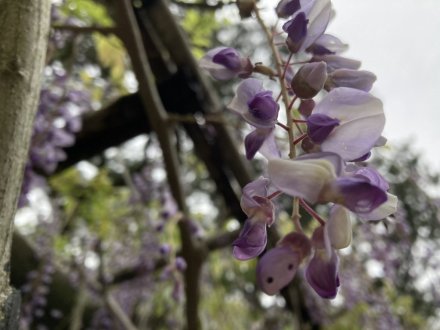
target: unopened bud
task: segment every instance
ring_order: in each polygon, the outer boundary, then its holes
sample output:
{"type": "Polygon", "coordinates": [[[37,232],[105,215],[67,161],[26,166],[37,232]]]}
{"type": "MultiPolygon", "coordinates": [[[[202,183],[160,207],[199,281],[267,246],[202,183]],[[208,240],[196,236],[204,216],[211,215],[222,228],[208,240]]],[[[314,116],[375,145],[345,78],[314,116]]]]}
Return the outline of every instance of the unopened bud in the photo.
{"type": "Polygon", "coordinates": [[[321,90],[324,86],[327,79],[327,66],[325,62],[315,62],[311,63],[308,63],[302,66],[298,71],[292,80],[291,85],[292,89],[297,96],[302,99],[310,99],[317,95],[321,90]]]}

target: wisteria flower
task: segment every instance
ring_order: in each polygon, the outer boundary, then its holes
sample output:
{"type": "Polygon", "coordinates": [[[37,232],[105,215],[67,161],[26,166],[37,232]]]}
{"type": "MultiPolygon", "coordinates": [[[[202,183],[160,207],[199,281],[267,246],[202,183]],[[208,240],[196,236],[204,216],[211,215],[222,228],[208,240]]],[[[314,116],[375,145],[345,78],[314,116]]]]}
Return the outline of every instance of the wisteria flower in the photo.
{"type": "Polygon", "coordinates": [[[273,185],[283,192],[291,196],[303,198],[312,203],[326,203],[330,202],[339,204],[358,214],[368,214],[387,201],[387,193],[381,186],[364,177],[358,176],[337,176],[338,169],[335,165],[339,156],[331,153],[324,153],[318,158],[307,159],[307,156],[303,158],[299,157],[295,160],[273,159],[269,160],[268,165],[268,175],[273,185]]]}
{"type": "Polygon", "coordinates": [[[279,106],[277,102],[273,99],[272,92],[264,89],[262,81],[252,78],[250,78],[243,81],[238,87],[234,98],[228,106],[229,109],[240,115],[248,123],[257,128],[247,136],[245,140],[246,156],[248,159],[252,159],[265,142],[271,145],[275,143],[274,141],[273,130],[277,121],[279,106]]]}
{"type": "Polygon", "coordinates": [[[385,124],[385,119],[382,102],[368,93],[359,90],[343,87],[332,90],[315,107],[312,114],[307,119],[308,129],[308,133],[313,142],[320,144],[322,151],[327,151],[337,153],[346,161],[354,160],[368,153],[372,147],[374,147],[381,135],[385,124]]]}
{"type": "Polygon", "coordinates": [[[209,72],[213,78],[220,80],[228,80],[237,77],[245,78],[250,76],[254,67],[248,58],[241,57],[239,53],[236,49],[228,47],[217,47],[207,52],[203,58],[201,59],[199,63],[201,67],[209,72]]]}
{"type": "Polygon", "coordinates": [[[267,236],[266,227],[272,225],[274,221],[274,215],[275,209],[273,203],[267,197],[269,181],[267,178],[261,177],[256,180],[246,185],[243,189],[243,193],[241,201],[241,205],[242,209],[248,217],[239,236],[233,243],[233,255],[240,260],[247,260],[255,257],[261,254],[265,249],[267,242],[267,236]]]}
{"type": "Polygon", "coordinates": [[[294,14],[291,20],[287,21],[283,26],[283,29],[288,35],[286,42],[290,51],[293,53],[303,51],[312,45],[324,32],[329,22],[331,15],[331,0],[312,0],[310,1],[305,1],[304,5],[301,4],[301,9],[294,14]]]}

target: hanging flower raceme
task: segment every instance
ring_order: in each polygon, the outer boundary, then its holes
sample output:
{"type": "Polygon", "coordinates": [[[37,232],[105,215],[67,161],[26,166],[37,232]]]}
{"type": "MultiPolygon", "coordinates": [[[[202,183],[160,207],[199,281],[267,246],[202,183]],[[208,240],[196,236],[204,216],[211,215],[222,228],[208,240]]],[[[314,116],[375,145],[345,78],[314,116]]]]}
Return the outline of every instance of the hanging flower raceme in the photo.
{"type": "Polygon", "coordinates": [[[209,72],[213,78],[220,80],[228,80],[237,77],[245,78],[250,76],[253,70],[253,66],[250,60],[241,56],[238,51],[233,48],[225,47],[219,47],[208,51],[204,57],[200,61],[200,66],[209,72]]]}
{"type": "MultiPolygon", "coordinates": [[[[377,78],[372,72],[359,70],[361,62],[339,55],[348,48],[340,39],[324,32],[332,16],[331,0],[281,0],[276,7],[277,17],[289,19],[281,27],[287,34],[286,44],[291,54],[286,59],[278,49],[277,33],[267,34],[277,67],[272,68],[257,64],[253,66],[249,59],[241,57],[235,49],[222,47],[209,51],[200,63],[215,79],[246,78],[238,85],[235,96],[228,107],[254,128],[244,139],[246,158],[251,160],[258,151],[267,158],[267,178],[261,177],[244,187],[240,205],[247,217],[239,236],[233,243],[233,255],[240,260],[247,260],[262,255],[257,264],[257,283],[264,293],[274,295],[291,282],[302,263],[306,264],[305,279],[318,295],[328,300],[336,296],[340,285],[338,250],[346,248],[351,244],[353,233],[351,216],[353,212],[360,220],[379,220],[387,217],[397,210],[397,197],[388,192],[389,186],[385,179],[373,168],[360,163],[369,158],[372,148],[384,145],[387,140],[381,136],[385,122],[382,101],[368,93],[377,78]],[[294,198],[292,220],[296,230],[284,236],[275,247],[265,252],[267,241],[267,228],[273,224],[275,219],[275,208],[272,198],[283,193],[294,198]],[[251,72],[261,73],[272,78],[279,77],[280,90],[276,101],[271,91],[264,88],[261,80],[249,78],[251,72]],[[299,208],[303,208],[319,225],[310,238],[302,231],[299,208]],[[283,159],[275,139],[275,129],[284,128],[289,145],[289,159],[283,159]],[[321,217],[310,204],[329,204],[328,217],[321,217]],[[287,117],[278,119],[279,110],[278,99],[283,101],[287,117]],[[269,186],[277,190],[269,194],[269,186]]],[[[256,4],[249,5],[247,18],[254,11],[265,32],[271,31],[262,21],[256,4]]]]}
{"type": "Polygon", "coordinates": [[[264,143],[271,145],[270,149],[273,150],[275,145],[273,132],[278,116],[279,106],[272,96],[272,92],[264,89],[262,81],[252,78],[250,78],[243,81],[238,87],[235,96],[232,101],[228,106],[229,109],[240,115],[244,120],[256,129],[245,137],[246,158],[252,159],[264,143]]]}
{"type": "Polygon", "coordinates": [[[274,221],[274,206],[270,199],[267,198],[269,179],[261,177],[250,183],[243,188],[243,193],[241,201],[241,205],[242,209],[248,217],[238,238],[234,241],[233,246],[234,246],[233,253],[236,258],[240,260],[245,260],[253,258],[261,254],[266,247],[267,239],[266,227],[272,225],[274,221]]]}

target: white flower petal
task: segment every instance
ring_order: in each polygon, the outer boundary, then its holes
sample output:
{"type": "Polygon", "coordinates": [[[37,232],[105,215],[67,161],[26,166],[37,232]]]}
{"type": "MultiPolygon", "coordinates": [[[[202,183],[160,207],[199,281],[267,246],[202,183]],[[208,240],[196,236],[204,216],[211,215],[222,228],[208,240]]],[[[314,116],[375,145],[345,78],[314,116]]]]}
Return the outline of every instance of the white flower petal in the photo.
{"type": "Polygon", "coordinates": [[[335,171],[332,164],[328,161],[322,159],[296,160],[270,159],[268,163],[268,175],[272,183],[281,191],[292,196],[303,198],[312,203],[317,202],[321,192],[326,185],[336,177],[335,171]]]}

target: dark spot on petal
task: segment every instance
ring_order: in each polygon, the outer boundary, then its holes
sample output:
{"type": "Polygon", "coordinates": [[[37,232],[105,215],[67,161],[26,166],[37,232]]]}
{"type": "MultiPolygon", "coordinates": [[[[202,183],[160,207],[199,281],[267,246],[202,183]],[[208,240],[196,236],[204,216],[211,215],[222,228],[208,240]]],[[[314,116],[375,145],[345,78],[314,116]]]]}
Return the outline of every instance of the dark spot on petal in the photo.
{"type": "Polygon", "coordinates": [[[268,277],[267,279],[267,283],[272,283],[274,281],[273,277],[268,277]]]}
{"type": "Polygon", "coordinates": [[[288,270],[292,270],[293,268],[293,264],[289,264],[288,266],[288,270]]]}

